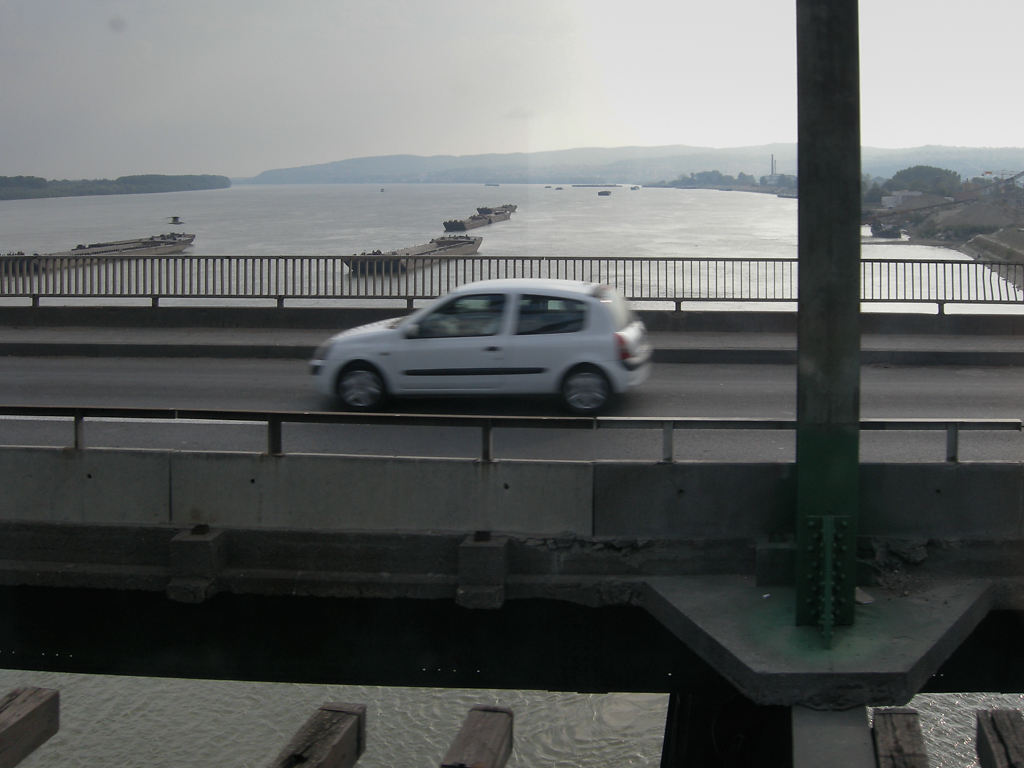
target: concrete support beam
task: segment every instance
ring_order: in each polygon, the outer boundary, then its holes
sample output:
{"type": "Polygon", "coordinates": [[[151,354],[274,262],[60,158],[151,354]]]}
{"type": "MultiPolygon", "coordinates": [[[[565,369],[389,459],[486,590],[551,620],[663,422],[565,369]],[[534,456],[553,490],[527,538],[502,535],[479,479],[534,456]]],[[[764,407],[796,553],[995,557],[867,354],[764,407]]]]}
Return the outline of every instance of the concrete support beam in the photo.
{"type": "Polygon", "coordinates": [[[468,537],[460,544],[458,552],[458,586],[456,596],[456,602],[463,607],[497,609],[503,605],[505,598],[505,583],[508,573],[508,536],[492,536],[489,532],[481,531],[468,537]]]}
{"type": "Polygon", "coordinates": [[[59,731],[59,691],[50,689],[27,687],[14,689],[0,699],[0,768],[12,768],[59,731]]]}
{"type": "Polygon", "coordinates": [[[799,239],[797,418],[797,522],[798,558],[797,624],[820,624],[829,642],[831,625],[853,622],[853,562],[858,504],[860,325],[860,170],[858,0],[797,0],[799,239]]]}
{"type": "Polygon", "coordinates": [[[513,710],[495,706],[474,706],[467,715],[459,732],[451,744],[441,763],[441,768],[503,768],[511,755],[513,743],[513,710]]]}
{"type": "Polygon", "coordinates": [[[304,724],[288,744],[270,765],[269,768],[293,768],[299,764],[307,768],[352,768],[366,749],[366,706],[362,704],[328,703],[320,707],[304,724]]]}
{"type": "Polygon", "coordinates": [[[916,587],[914,592],[895,599],[880,599],[859,608],[857,624],[842,630],[833,649],[822,649],[815,628],[795,625],[793,588],[776,586],[765,589],[748,577],[709,576],[647,577],[635,600],[751,701],[763,705],[800,705],[819,710],[844,710],[869,704],[906,702],[911,699],[978,625],[992,607],[992,588],[986,581],[954,579],[916,587]]]}
{"type": "Polygon", "coordinates": [[[216,590],[216,580],[224,565],[224,548],[226,540],[226,533],[220,530],[214,531],[205,525],[197,525],[191,530],[177,534],[170,542],[170,554],[169,559],[172,575],[167,588],[167,594],[170,599],[180,602],[193,603],[202,602],[213,595],[216,590]]]}
{"type": "Polygon", "coordinates": [[[820,768],[825,765],[831,768],[876,768],[876,763],[870,730],[864,706],[842,711],[829,711],[815,710],[800,706],[793,706],[791,713],[793,753],[792,768],[820,768]]]}

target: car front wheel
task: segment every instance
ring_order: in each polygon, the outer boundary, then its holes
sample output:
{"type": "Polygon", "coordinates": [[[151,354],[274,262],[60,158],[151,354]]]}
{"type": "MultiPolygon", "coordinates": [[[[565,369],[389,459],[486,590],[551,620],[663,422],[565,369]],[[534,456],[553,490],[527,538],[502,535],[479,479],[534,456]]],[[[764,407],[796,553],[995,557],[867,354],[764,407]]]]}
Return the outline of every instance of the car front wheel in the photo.
{"type": "Polygon", "coordinates": [[[607,378],[600,370],[590,367],[574,369],[567,374],[563,381],[561,389],[561,398],[565,407],[573,413],[581,415],[592,415],[597,413],[607,406],[612,396],[611,388],[607,378]]]}
{"type": "Polygon", "coordinates": [[[337,384],[337,395],[340,402],[345,408],[355,411],[370,411],[376,409],[383,403],[386,393],[383,381],[379,373],[368,366],[354,366],[345,370],[340,374],[337,384]]]}

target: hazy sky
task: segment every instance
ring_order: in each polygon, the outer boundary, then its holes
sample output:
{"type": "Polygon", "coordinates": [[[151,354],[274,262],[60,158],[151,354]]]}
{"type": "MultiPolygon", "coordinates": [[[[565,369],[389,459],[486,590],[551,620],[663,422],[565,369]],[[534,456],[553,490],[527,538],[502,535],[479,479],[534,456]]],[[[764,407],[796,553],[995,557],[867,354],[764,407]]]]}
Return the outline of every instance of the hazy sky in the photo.
{"type": "MultiPolygon", "coordinates": [[[[137,173],[215,173],[242,178],[269,169],[381,154],[466,154],[540,151],[578,147],[680,144],[725,147],[796,141],[795,0],[523,0],[489,3],[472,0],[0,0],[0,175],[28,174],[54,178],[95,178],[137,173]]],[[[878,147],[1024,145],[1024,106],[1020,83],[1024,1],[861,0],[862,141],[878,147]]]]}

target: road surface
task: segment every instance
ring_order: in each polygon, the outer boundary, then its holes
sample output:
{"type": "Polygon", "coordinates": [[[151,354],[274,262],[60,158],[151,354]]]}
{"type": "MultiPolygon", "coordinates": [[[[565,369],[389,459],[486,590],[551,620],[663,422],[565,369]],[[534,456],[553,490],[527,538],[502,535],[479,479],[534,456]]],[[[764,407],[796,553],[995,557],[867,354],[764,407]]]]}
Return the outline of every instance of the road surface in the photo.
{"type": "MultiPolygon", "coordinates": [[[[0,405],[64,405],[211,409],[324,411],[334,406],[315,393],[304,361],[256,359],[0,358],[0,405]]],[[[795,368],[776,365],[662,365],[656,366],[650,381],[618,402],[608,415],[630,417],[692,417],[795,418],[795,368]]],[[[861,373],[862,418],[1021,418],[1024,367],[898,367],[866,366],[861,373]]],[[[339,425],[285,425],[285,451],[396,455],[479,456],[480,440],[478,429],[339,425]]],[[[661,433],[656,430],[532,430],[496,430],[494,444],[496,458],[658,460],[661,455],[661,433]]],[[[251,424],[144,423],[107,421],[86,423],[86,444],[91,447],[172,448],[176,449],[262,451],[267,443],[263,426],[251,424]]],[[[741,461],[793,461],[795,437],[791,431],[677,430],[674,440],[676,460],[741,461]]],[[[545,399],[411,399],[391,404],[391,411],[422,414],[563,415],[554,402],[545,399]]],[[[945,455],[944,432],[862,432],[861,451],[863,461],[941,461],[945,455]]],[[[961,434],[960,460],[1024,461],[1024,436],[1017,432],[974,432],[961,434]]],[[[4,417],[0,422],[0,445],[68,445],[71,433],[69,422],[4,417]]]]}

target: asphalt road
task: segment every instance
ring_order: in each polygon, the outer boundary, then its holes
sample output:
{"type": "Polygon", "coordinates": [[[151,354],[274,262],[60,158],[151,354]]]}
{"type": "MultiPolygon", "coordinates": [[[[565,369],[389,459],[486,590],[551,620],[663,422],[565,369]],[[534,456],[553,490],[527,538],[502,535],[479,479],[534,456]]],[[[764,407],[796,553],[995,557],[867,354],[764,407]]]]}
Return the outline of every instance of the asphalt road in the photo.
{"type": "MultiPolygon", "coordinates": [[[[333,410],[333,405],[315,393],[303,360],[259,360],[0,357],[0,404],[311,411],[333,410]]],[[[646,384],[619,401],[608,415],[632,417],[702,417],[795,418],[795,370],[792,366],[719,364],[660,365],[646,384]]],[[[1019,418],[1023,415],[1024,367],[902,367],[864,366],[861,380],[862,418],[1019,418]]],[[[479,430],[471,428],[335,425],[285,425],[285,451],[405,455],[478,456],[480,448],[479,430]]],[[[496,430],[493,447],[498,458],[657,460],[661,455],[661,434],[656,430],[532,430],[496,430]]],[[[86,445],[112,447],[261,451],[267,443],[262,425],[104,421],[86,423],[86,445]]],[[[789,461],[795,456],[792,431],[677,430],[674,440],[676,460],[789,461]]],[[[480,399],[405,400],[391,405],[393,411],[422,414],[563,416],[554,401],[530,399],[480,399]]],[[[862,461],[941,461],[945,456],[944,432],[862,432],[862,461]]],[[[1018,432],[972,432],[961,434],[960,460],[1024,461],[1024,435],[1018,432]]],[[[69,421],[0,418],[0,445],[68,445],[71,433],[69,421]]]]}

